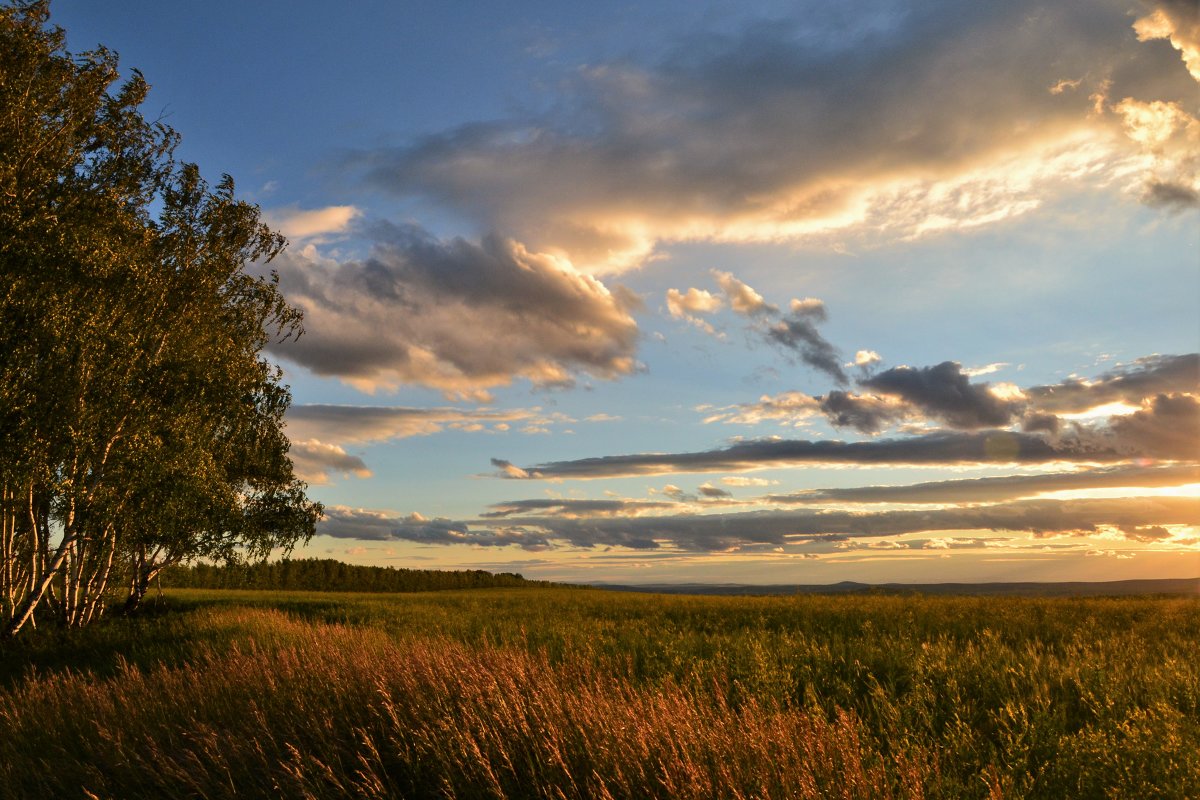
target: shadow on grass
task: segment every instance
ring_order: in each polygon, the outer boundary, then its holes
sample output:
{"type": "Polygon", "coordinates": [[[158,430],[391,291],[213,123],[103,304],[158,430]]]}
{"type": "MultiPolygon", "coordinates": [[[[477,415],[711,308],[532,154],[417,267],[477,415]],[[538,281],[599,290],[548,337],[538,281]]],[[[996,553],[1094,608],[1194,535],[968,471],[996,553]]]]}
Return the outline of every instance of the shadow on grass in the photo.
{"type": "Polygon", "coordinates": [[[199,599],[172,597],[152,600],[133,615],[113,614],[83,629],[70,629],[44,624],[37,629],[25,630],[14,639],[0,642],[0,689],[8,689],[28,678],[63,673],[91,673],[103,677],[114,674],[122,661],[142,668],[158,663],[181,664],[203,644],[218,645],[222,637],[220,632],[195,626],[191,621],[198,609],[211,604],[199,599]]]}

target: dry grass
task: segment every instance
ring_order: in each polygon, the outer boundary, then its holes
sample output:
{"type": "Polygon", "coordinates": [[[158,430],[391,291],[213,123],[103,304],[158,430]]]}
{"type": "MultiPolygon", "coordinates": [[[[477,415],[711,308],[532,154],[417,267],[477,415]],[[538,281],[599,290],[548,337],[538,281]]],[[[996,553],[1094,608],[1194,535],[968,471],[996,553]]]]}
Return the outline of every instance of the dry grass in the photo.
{"type": "Polygon", "coordinates": [[[67,663],[87,664],[86,672],[62,668],[63,642],[33,643],[23,656],[27,674],[0,691],[0,797],[315,797],[599,798],[1200,797],[1200,603],[1179,599],[1036,601],[912,598],[667,598],[556,590],[364,598],[305,595],[258,596],[194,595],[170,614],[88,631],[67,663]]]}
{"type": "Polygon", "coordinates": [[[844,711],[833,718],[751,699],[736,708],[721,700],[728,692],[698,693],[673,684],[639,688],[580,662],[552,666],[546,658],[496,646],[471,649],[445,640],[400,644],[378,632],[339,625],[311,626],[274,611],[239,611],[239,622],[291,641],[273,648],[237,645],[222,653],[208,649],[187,666],[140,669],[128,665],[101,681],[70,673],[27,682],[0,702],[0,719],[7,730],[0,763],[0,786],[5,796],[64,797],[80,792],[97,797],[454,797],[869,798],[917,795],[931,765],[883,756],[864,743],[860,722],[844,711]]]}

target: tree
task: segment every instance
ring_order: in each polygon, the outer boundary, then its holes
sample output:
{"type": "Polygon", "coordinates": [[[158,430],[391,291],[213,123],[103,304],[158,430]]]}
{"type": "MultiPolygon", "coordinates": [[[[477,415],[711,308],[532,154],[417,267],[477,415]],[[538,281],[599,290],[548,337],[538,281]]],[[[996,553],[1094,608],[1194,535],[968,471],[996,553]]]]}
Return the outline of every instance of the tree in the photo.
{"type": "Polygon", "coordinates": [[[174,159],[178,135],[164,123],[147,121],[138,110],[149,88],[139,72],[118,86],[117,56],[104,48],[74,56],[65,51],[64,33],[50,24],[47,1],[0,5],[0,266],[5,276],[0,302],[0,572],[0,602],[5,634],[12,636],[47,606],[65,625],[80,626],[100,615],[114,565],[128,565],[130,606],[136,606],[152,576],[162,567],[196,555],[229,558],[286,549],[310,536],[321,511],[293,474],[281,421],[291,398],[278,370],[261,356],[270,336],[300,336],[301,318],[278,291],[277,276],[257,274],[287,243],[260,222],[258,208],[237,199],[228,175],[212,190],[193,166],[174,159]]]}

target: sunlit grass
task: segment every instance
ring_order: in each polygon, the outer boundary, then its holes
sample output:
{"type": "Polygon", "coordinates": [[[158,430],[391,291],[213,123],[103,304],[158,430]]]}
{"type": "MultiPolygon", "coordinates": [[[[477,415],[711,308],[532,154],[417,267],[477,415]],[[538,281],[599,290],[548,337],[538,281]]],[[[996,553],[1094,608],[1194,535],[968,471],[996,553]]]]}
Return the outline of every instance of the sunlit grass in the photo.
{"type": "Polygon", "coordinates": [[[1200,605],[1191,599],[1147,598],[1064,600],[843,596],[744,598],[648,596],[565,589],[526,589],[389,596],[174,591],[157,615],[105,624],[70,644],[51,636],[36,637],[5,655],[8,689],[0,694],[0,796],[133,797],[1196,797],[1200,794],[1200,605]]]}

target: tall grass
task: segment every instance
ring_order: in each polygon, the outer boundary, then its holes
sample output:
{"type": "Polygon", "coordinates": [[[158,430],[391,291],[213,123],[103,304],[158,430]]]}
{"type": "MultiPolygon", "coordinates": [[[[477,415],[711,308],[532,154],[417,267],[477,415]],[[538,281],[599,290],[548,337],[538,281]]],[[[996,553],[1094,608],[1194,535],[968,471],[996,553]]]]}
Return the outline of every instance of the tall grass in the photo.
{"type": "Polygon", "coordinates": [[[49,658],[56,649],[32,644],[14,659],[31,671],[0,693],[0,797],[556,797],[1198,797],[1200,789],[1200,604],[1188,599],[1054,600],[865,597],[843,598],[668,598],[557,589],[380,598],[301,595],[180,595],[160,618],[100,628],[79,655],[89,670],[66,670],[49,658]]]}

